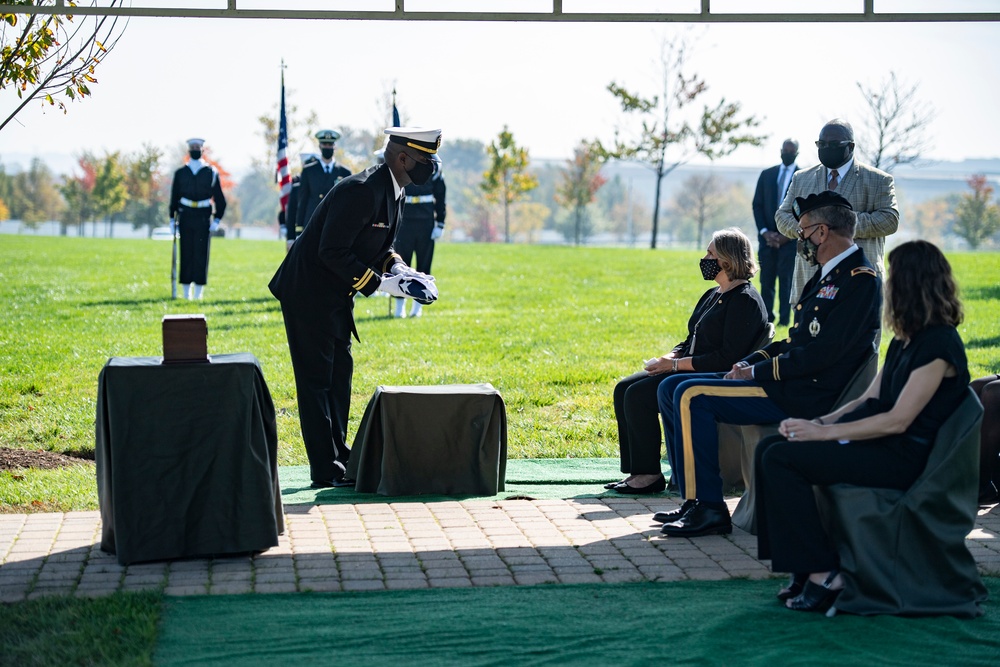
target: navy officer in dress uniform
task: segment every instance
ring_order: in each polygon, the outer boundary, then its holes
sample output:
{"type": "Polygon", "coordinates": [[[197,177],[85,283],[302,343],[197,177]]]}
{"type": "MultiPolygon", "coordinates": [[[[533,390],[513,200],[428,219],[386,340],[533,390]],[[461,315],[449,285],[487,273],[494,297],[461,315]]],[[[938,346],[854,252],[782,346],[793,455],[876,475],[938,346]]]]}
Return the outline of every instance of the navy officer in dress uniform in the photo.
{"type": "MultiPolygon", "coordinates": [[[[443,233],[446,211],[446,187],[440,164],[437,162],[435,172],[430,181],[421,185],[411,184],[405,188],[405,203],[402,222],[396,238],[395,249],[406,263],[421,273],[430,274],[436,241],[443,233]],[[416,258],[415,265],[413,258],[415,252],[416,258]]],[[[403,299],[395,299],[394,317],[402,318],[405,312],[403,299]]],[[[422,304],[413,300],[409,317],[417,317],[421,316],[422,304]]]]}
{"type": "Polygon", "coordinates": [[[654,515],[654,519],[664,523],[661,532],[670,536],[688,537],[731,533],[731,519],[723,497],[723,485],[719,467],[717,423],[750,424],[777,423],[789,417],[811,419],[828,413],[858,368],[871,357],[879,331],[882,296],[881,278],[853,238],[857,217],[849,201],[835,192],[826,191],[795,200],[794,209],[798,224],[798,253],[807,263],[820,268],[805,287],[794,311],[794,321],[787,337],[749,355],[723,377],[717,374],[686,374],[668,377],[658,388],[658,402],[666,434],[666,441],[684,502],[679,511],[654,515]]]}
{"type": "MultiPolygon", "coordinates": [[[[291,177],[291,189],[286,209],[281,215],[280,224],[284,224],[286,229],[286,251],[290,249],[295,239],[302,231],[302,226],[296,224],[298,217],[299,199],[301,172],[291,177]]],[[[321,159],[314,153],[300,153],[299,156],[303,171],[307,166],[321,159]]]]}
{"type": "Polygon", "coordinates": [[[341,180],[351,175],[349,170],[334,161],[335,143],[341,136],[340,132],[326,128],[316,133],[315,137],[319,144],[321,154],[319,159],[304,161],[299,185],[296,217],[294,221],[296,229],[301,231],[328,192],[341,180]]]}
{"type": "Polygon", "coordinates": [[[200,138],[192,138],[187,141],[190,159],[187,164],[176,171],[173,178],[169,208],[171,230],[179,229],[180,241],[180,260],[179,281],[183,286],[183,292],[186,299],[201,299],[207,279],[210,241],[210,234],[218,229],[226,208],[226,200],[222,191],[218,171],[201,158],[205,140],[200,138]]]}
{"type": "Polygon", "coordinates": [[[353,370],[350,337],[358,338],[353,315],[354,296],[359,293],[368,296],[379,290],[394,296],[417,298],[429,303],[438,297],[432,277],[412,271],[392,249],[402,210],[403,188],[411,183],[425,183],[432,175],[441,137],[440,130],[395,127],[386,129],[385,161],[339,182],[327,195],[292,246],[269,285],[270,292],[280,301],[295,379],[300,422],[314,489],[354,483],[343,478],[350,451],[346,443],[353,370]]]}

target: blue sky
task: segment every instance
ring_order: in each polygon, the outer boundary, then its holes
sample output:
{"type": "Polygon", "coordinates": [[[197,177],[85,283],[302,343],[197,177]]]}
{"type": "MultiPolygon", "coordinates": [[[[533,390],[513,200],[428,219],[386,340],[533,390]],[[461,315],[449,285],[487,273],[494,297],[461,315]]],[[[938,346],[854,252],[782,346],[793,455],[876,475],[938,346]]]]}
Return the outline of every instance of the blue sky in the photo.
{"type": "MultiPolygon", "coordinates": [[[[839,115],[861,126],[864,106],[855,82],[875,83],[893,71],[905,82],[920,84],[920,97],[936,107],[931,157],[942,160],[1000,156],[1000,125],[995,119],[1000,100],[1000,29],[999,24],[782,24],[698,25],[314,21],[292,20],[132,19],[117,48],[98,69],[93,98],[69,105],[68,115],[33,104],[0,134],[0,162],[18,164],[37,154],[61,168],[82,151],[135,151],[145,142],[172,148],[190,136],[204,136],[222,163],[237,174],[265,150],[257,117],[272,112],[279,95],[280,60],[285,59],[288,92],[301,109],[316,109],[323,125],[374,128],[379,121],[381,97],[395,84],[401,111],[412,124],[442,127],[445,137],[491,140],[506,124],[534,158],[566,158],[582,137],[610,140],[622,116],[606,87],[611,80],[652,95],[657,89],[659,46],[665,37],[686,30],[695,41],[690,71],[699,73],[711,86],[705,101],[735,100],[764,121],[760,129],[770,137],[760,149],[741,149],[720,164],[762,166],[776,163],[781,141],[788,135],[803,143],[801,165],[816,163],[812,143],[824,122],[839,115]]],[[[0,111],[12,105],[9,93],[0,97],[0,111]]]]}

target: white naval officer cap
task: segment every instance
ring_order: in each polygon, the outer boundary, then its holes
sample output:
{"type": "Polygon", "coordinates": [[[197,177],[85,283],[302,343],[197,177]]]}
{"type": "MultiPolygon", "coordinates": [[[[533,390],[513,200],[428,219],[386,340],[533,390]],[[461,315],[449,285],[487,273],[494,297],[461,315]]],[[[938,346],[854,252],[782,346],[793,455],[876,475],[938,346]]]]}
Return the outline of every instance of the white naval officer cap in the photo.
{"type": "Polygon", "coordinates": [[[341,135],[339,131],[332,129],[321,129],[314,135],[317,141],[321,143],[331,142],[335,142],[340,139],[341,135]]]}
{"type": "Polygon", "coordinates": [[[396,143],[415,149],[426,154],[430,159],[434,160],[441,142],[441,130],[412,127],[391,127],[384,130],[389,142],[396,143]]]}
{"type": "Polygon", "coordinates": [[[191,138],[186,141],[189,148],[201,147],[205,144],[205,140],[201,138],[191,138]]]}

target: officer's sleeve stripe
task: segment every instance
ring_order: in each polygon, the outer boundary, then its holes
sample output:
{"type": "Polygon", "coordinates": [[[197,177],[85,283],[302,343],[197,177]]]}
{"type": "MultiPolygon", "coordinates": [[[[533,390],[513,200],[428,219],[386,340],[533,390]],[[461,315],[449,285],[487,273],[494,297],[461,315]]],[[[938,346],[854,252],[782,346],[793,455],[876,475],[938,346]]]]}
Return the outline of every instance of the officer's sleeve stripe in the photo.
{"type": "Polygon", "coordinates": [[[772,359],[773,372],[773,376],[775,381],[781,381],[780,373],[779,358],[776,357],[772,359]]]}
{"type": "Polygon", "coordinates": [[[394,260],[398,259],[401,263],[403,261],[400,255],[396,253],[392,253],[386,260],[383,265],[382,269],[385,274],[389,269],[395,262],[394,260]]]}
{"type": "Polygon", "coordinates": [[[375,275],[371,269],[366,269],[366,270],[362,277],[353,284],[353,288],[360,291],[368,284],[375,275]]]}

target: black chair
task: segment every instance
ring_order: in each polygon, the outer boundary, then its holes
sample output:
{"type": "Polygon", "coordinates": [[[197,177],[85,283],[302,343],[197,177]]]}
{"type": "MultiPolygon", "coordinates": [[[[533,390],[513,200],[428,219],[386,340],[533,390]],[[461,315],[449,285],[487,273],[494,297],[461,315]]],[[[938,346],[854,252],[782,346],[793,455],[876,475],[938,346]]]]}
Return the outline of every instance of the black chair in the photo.
{"type": "Polygon", "coordinates": [[[842,485],[816,488],[817,499],[825,527],[838,548],[846,588],[836,601],[836,610],[865,615],[884,614],[977,616],[983,613],[979,605],[988,595],[975,562],[964,541],[975,525],[977,511],[979,444],[983,408],[971,388],[956,411],[948,418],[938,431],[924,472],[907,491],[842,485]]]}
{"type": "MultiPolygon", "coordinates": [[[[741,469],[746,489],[733,513],[732,520],[733,524],[756,536],[756,522],[754,489],[752,484],[754,455],[757,444],[766,437],[778,434],[778,423],[768,425],[746,425],[737,427],[741,432],[741,469]]],[[[834,405],[834,410],[855,399],[863,394],[877,375],[878,363],[878,354],[873,351],[866,361],[859,367],[841,393],[834,405]]]]}

